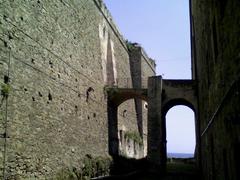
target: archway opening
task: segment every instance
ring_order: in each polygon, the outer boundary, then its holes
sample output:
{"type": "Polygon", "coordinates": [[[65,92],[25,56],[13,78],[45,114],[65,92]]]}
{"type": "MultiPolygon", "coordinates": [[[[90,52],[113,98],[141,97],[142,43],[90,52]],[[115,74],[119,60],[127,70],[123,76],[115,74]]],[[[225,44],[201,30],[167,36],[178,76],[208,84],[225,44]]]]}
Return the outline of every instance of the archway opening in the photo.
{"type": "Polygon", "coordinates": [[[120,156],[122,155],[125,157],[134,158],[139,159],[145,157],[147,153],[147,111],[148,113],[147,106],[147,102],[143,100],[136,98],[134,99],[129,99],[125,101],[118,106],[118,117],[117,115],[118,123],[118,132],[119,146],[119,150],[120,156]]]}
{"type": "Polygon", "coordinates": [[[166,127],[167,149],[167,154],[168,158],[190,158],[194,157],[196,142],[195,120],[195,115],[193,111],[193,110],[186,106],[180,105],[178,105],[173,107],[167,112],[166,117],[166,127]]]}

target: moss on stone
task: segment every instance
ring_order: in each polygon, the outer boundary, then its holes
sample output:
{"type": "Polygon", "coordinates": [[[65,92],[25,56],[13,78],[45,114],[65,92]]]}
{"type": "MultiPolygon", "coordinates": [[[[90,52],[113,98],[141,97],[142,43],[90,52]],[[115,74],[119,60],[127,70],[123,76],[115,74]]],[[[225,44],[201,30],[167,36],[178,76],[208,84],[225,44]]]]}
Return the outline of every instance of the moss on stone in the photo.
{"type": "Polygon", "coordinates": [[[105,175],[109,174],[111,164],[111,160],[110,158],[98,157],[94,157],[94,158],[90,155],[86,155],[84,159],[83,160],[84,166],[82,170],[82,172],[83,176],[92,177],[96,177],[98,176],[105,175]]]}
{"type": "Polygon", "coordinates": [[[8,96],[10,92],[11,88],[9,84],[2,84],[1,87],[1,95],[4,97],[8,97],[8,96]]]}
{"type": "Polygon", "coordinates": [[[67,168],[65,169],[61,169],[56,175],[54,179],[59,180],[71,180],[78,179],[78,178],[74,172],[71,168],[67,168]]]}
{"type": "Polygon", "coordinates": [[[139,133],[134,131],[126,131],[124,135],[125,140],[126,139],[130,139],[139,144],[139,145],[143,145],[143,141],[139,133]]]}
{"type": "Polygon", "coordinates": [[[133,45],[135,44],[130,41],[126,40],[125,43],[126,41],[126,45],[129,52],[130,50],[130,52],[136,49],[135,45],[133,45]]]}

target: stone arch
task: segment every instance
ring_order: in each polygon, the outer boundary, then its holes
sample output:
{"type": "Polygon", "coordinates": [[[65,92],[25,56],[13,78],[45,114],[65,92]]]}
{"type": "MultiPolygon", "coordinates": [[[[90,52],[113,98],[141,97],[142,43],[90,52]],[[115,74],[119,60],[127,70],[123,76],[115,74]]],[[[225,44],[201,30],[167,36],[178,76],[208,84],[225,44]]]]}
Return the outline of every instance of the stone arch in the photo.
{"type": "MultiPolygon", "coordinates": [[[[192,109],[195,115],[195,127],[196,141],[197,143],[198,130],[197,123],[198,125],[197,108],[197,98],[195,89],[196,83],[194,80],[162,80],[162,98],[161,111],[161,115],[162,129],[161,127],[162,135],[162,150],[163,162],[166,161],[167,157],[166,142],[167,144],[166,137],[166,115],[169,109],[177,105],[184,105],[192,109]]],[[[196,150],[198,146],[196,142],[196,150]]]]}
{"type": "Polygon", "coordinates": [[[147,102],[148,100],[147,93],[147,89],[134,89],[116,88],[110,88],[106,91],[108,91],[108,100],[115,104],[117,106],[118,106],[124,102],[130,99],[139,99],[143,100],[147,102]]]}
{"type": "Polygon", "coordinates": [[[197,101],[195,89],[195,81],[191,80],[163,80],[162,85],[162,110],[163,114],[167,109],[169,109],[174,106],[179,105],[184,105],[190,108],[196,113],[197,107],[197,101]]]}
{"type": "MultiPolygon", "coordinates": [[[[148,112],[149,110],[148,117],[148,129],[149,127],[148,134],[148,158],[149,162],[153,163],[157,167],[159,167],[161,171],[165,172],[166,170],[167,153],[166,150],[166,125],[165,116],[168,110],[172,107],[176,105],[185,105],[190,108],[195,112],[195,122],[197,122],[197,98],[195,88],[196,90],[196,82],[193,80],[168,80],[164,79],[160,76],[156,76],[148,78],[148,112]]],[[[196,135],[197,135],[198,128],[197,127],[198,125],[196,123],[196,135]]],[[[196,149],[198,148],[197,141],[196,142],[196,149]]]]}
{"type": "MultiPolygon", "coordinates": [[[[167,155],[168,157],[168,153],[172,153],[176,152],[181,153],[190,153],[194,156],[196,148],[196,131],[195,114],[194,110],[187,105],[182,103],[180,104],[175,104],[169,108],[168,109],[165,115],[164,118],[163,118],[166,124],[166,149],[167,155]]],[[[172,154],[170,154],[174,156],[176,155],[172,154]]]]}
{"type": "Polygon", "coordinates": [[[109,148],[109,154],[113,156],[115,156],[119,155],[119,148],[118,129],[118,108],[121,104],[130,99],[139,99],[143,100],[147,102],[148,101],[147,94],[147,89],[129,89],[113,88],[109,88],[107,89],[108,99],[108,106],[107,104],[108,110],[108,124],[109,148]]]}
{"type": "Polygon", "coordinates": [[[188,92],[188,97],[187,97],[183,95],[181,99],[181,93],[180,96],[177,98],[167,98],[167,100],[163,100],[162,102],[161,113],[162,129],[161,127],[162,134],[162,138],[163,148],[164,146],[162,153],[162,158],[166,163],[167,155],[167,141],[166,132],[166,115],[169,110],[173,107],[179,105],[183,105],[189,108],[194,112],[195,116],[195,134],[196,138],[195,143],[196,141],[195,149],[197,149],[197,111],[196,113],[197,109],[196,98],[191,96],[191,95],[195,94],[190,92],[189,94],[188,92]]]}
{"type": "MultiPolygon", "coordinates": [[[[189,108],[194,112],[195,116],[195,135],[197,135],[196,132],[196,121],[197,119],[196,114],[197,116],[196,112],[196,108],[194,104],[194,102],[190,102],[187,100],[183,98],[178,98],[174,99],[171,99],[164,103],[163,102],[161,113],[162,111],[162,117],[161,117],[163,124],[163,129],[162,127],[163,135],[163,141],[165,144],[164,146],[166,147],[167,140],[165,139],[167,138],[166,135],[166,115],[171,108],[176,106],[179,105],[183,105],[189,108]]],[[[167,151],[164,152],[164,157],[167,158],[167,151]]]]}
{"type": "Polygon", "coordinates": [[[173,107],[179,105],[183,105],[188,107],[193,110],[193,111],[196,115],[196,108],[194,104],[183,98],[177,98],[175,99],[171,99],[164,103],[162,107],[162,116],[166,116],[167,112],[173,107]]]}

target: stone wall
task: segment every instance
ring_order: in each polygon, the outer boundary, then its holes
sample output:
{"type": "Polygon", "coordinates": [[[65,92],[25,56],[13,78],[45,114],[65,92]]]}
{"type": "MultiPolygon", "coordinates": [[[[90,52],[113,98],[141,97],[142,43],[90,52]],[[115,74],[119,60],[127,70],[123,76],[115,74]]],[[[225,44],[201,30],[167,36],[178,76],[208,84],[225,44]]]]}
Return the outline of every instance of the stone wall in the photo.
{"type": "MultiPolygon", "coordinates": [[[[1,96],[0,133],[1,137],[0,146],[1,152],[0,156],[1,176],[7,179],[16,178],[37,178],[50,177],[57,173],[60,169],[68,166],[79,168],[83,165],[80,160],[87,154],[91,154],[95,156],[108,156],[108,133],[106,95],[104,91],[104,85],[114,85],[118,77],[131,77],[128,51],[123,39],[113,22],[111,17],[104,4],[100,1],[95,0],[51,1],[47,0],[29,1],[19,0],[1,2],[0,13],[0,70],[1,96]]],[[[134,101],[126,103],[124,109],[128,108],[131,114],[136,114],[134,101]]],[[[132,125],[136,124],[136,116],[128,120],[132,125]]]]}
{"type": "Polygon", "coordinates": [[[229,179],[236,180],[240,178],[239,170],[240,166],[239,162],[240,138],[239,114],[240,110],[239,107],[240,98],[239,94],[240,74],[240,58],[239,54],[240,50],[240,40],[239,36],[240,30],[240,2],[237,0],[213,1],[203,1],[191,0],[192,47],[193,63],[193,78],[198,80],[199,113],[198,132],[199,140],[201,144],[201,160],[204,179],[229,179]]]}
{"type": "MultiPolygon", "coordinates": [[[[130,157],[143,158],[141,157],[146,156],[147,150],[147,106],[147,102],[140,99],[130,99],[119,106],[118,110],[122,116],[118,118],[119,120],[118,124],[119,128],[119,136],[122,141],[120,144],[120,148],[123,154],[130,157]],[[125,133],[131,133],[138,134],[138,136],[143,138],[143,144],[138,145],[140,144],[135,141],[136,146],[134,146],[134,142],[130,139],[129,141],[123,138],[125,133]],[[134,109],[137,111],[130,110],[129,113],[129,108],[125,109],[127,103],[131,102],[135,104],[134,109]],[[133,116],[136,120],[135,124],[128,120],[133,116]],[[137,147],[137,149],[134,154],[134,147],[137,147]],[[134,114],[130,112],[136,113],[134,114]]],[[[136,89],[147,88],[148,82],[148,77],[155,75],[155,61],[149,58],[146,54],[142,47],[137,44],[138,43],[133,43],[127,42],[127,46],[129,51],[130,60],[130,64],[131,78],[127,80],[131,87],[136,89]]]]}
{"type": "MultiPolygon", "coordinates": [[[[143,48],[140,49],[141,57],[141,82],[143,87],[146,88],[146,86],[148,83],[148,77],[155,76],[156,74],[155,70],[156,66],[155,61],[149,57],[146,53],[143,48]]],[[[143,132],[144,153],[145,157],[147,154],[147,133],[148,135],[147,126],[148,108],[148,103],[144,101],[141,101],[142,115],[142,128],[143,126],[142,134],[143,132]]]]}
{"type": "MultiPolygon", "coordinates": [[[[156,75],[155,71],[155,67],[156,67],[155,61],[148,57],[148,56],[144,50],[140,45],[136,43],[132,43],[128,42],[128,46],[130,54],[130,64],[131,72],[132,76],[133,88],[148,88],[148,77],[154,76],[156,75]]],[[[138,128],[140,135],[143,139],[144,149],[144,156],[148,155],[147,154],[147,110],[148,112],[147,106],[147,102],[144,101],[140,99],[135,99],[135,103],[137,112],[137,116],[138,128]]]]}

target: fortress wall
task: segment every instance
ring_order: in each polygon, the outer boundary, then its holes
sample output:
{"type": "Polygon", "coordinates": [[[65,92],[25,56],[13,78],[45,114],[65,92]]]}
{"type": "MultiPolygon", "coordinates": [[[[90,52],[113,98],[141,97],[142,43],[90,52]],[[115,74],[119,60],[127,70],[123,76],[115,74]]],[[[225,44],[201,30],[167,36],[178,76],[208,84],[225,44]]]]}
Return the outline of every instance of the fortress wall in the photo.
{"type": "MultiPolygon", "coordinates": [[[[142,76],[142,84],[147,84],[148,82],[148,77],[155,76],[156,76],[155,68],[156,66],[155,62],[147,56],[143,49],[141,50],[142,54],[141,58],[142,76]]],[[[143,129],[144,147],[144,153],[146,156],[147,152],[147,133],[148,135],[147,128],[148,130],[147,123],[148,119],[147,121],[148,106],[147,102],[142,101],[141,105],[142,107],[142,118],[143,122],[142,123],[143,129]]]]}
{"type": "MultiPolygon", "coordinates": [[[[156,75],[155,68],[156,66],[155,61],[148,57],[148,56],[144,50],[145,49],[141,48],[141,72],[142,82],[143,86],[146,86],[148,79],[148,77],[154,76],[156,75]]],[[[142,104],[143,114],[143,134],[147,135],[147,104],[143,102],[142,104]]]]}
{"type": "Polygon", "coordinates": [[[240,137],[239,114],[240,111],[239,106],[240,99],[239,92],[239,85],[240,59],[239,55],[240,49],[239,45],[240,41],[239,35],[240,5],[239,1],[235,0],[219,1],[200,1],[192,0],[191,10],[192,26],[192,40],[193,66],[193,77],[198,80],[199,112],[199,116],[200,122],[199,127],[201,138],[201,156],[204,179],[231,179],[235,180],[240,178],[239,169],[240,166],[239,161],[240,137]]]}
{"type": "MultiPolygon", "coordinates": [[[[131,43],[129,42],[128,47],[129,45],[130,55],[130,60],[131,70],[133,85],[134,88],[147,88],[148,81],[148,77],[156,75],[155,72],[155,66],[156,66],[154,61],[148,57],[143,48],[137,44],[131,43]]],[[[147,102],[145,102],[140,99],[136,99],[135,101],[137,112],[137,119],[139,131],[142,136],[143,136],[144,140],[144,153],[146,156],[147,138],[147,110],[146,105],[147,107],[147,102]]]]}
{"type": "MultiPolygon", "coordinates": [[[[0,144],[1,152],[0,158],[1,174],[5,170],[5,177],[10,178],[37,178],[50,177],[63,167],[70,166],[80,168],[82,159],[86,154],[108,156],[108,135],[106,99],[103,87],[108,84],[108,72],[113,78],[110,83],[115,83],[117,78],[131,77],[128,53],[122,37],[114,25],[108,12],[101,2],[92,0],[54,1],[43,0],[31,1],[18,0],[1,2],[0,13],[0,81],[2,86],[10,85],[8,98],[4,98],[1,106],[0,144]],[[4,78],[9,78],[9,82],[4,82],[4,78]],[[110,61],[110,71],[107,67],[110,61]],[[6,130],[7,138],[3,136],[6,130]]],[[[126,103],[124,109],[129,109],[131,114],[136,114],[133,100],[126,103]]],[[[128,121],[132,129],[136,128],[136,117],[132,116],[128,121]]]]}
{"type": "MultiPolygon", "coordinates": [[[[95,4],[96,4],[100,11],[100,12],[107,21],[108,25],[107,27],[111,29],[113,33],[109,34],[115,38],[115,42],[118,42],[119,47],[115,47],[114,50],[115,48],[114,54],[118,54],[118,62],[117,64],[116,62],[117,70],[116,84],[120,84],[120,89],[122,85],[128,87],[128,85],[131,85],[131,71],[130,67],[129,60],[128,50],[124,39],[120,33],[117,27],[114,23],[110,13],[103,2],[100,0],[94,0],[95,4]],[[127,53],[127,57],[123,54],[119,54],[120,53],[127,53]],[[118,49],[120,46],[121,50],[118,49]]],[[[118,108],[118,126],[119,130],[123,129],[127,131],[137,131],[136,111],[133,98],[121,104],[118,108]],[[126,114],[124,112],[127,110],[126,114]]],[[[106,25],[106,20],[104,24],[106,25]]]]}

